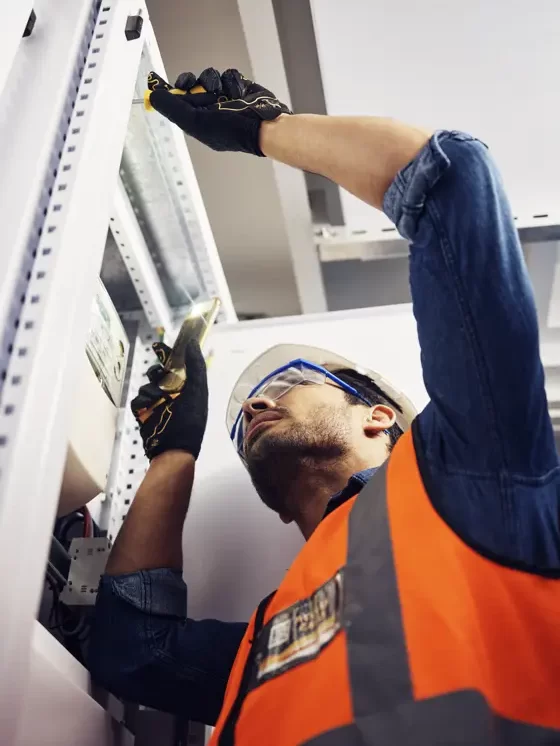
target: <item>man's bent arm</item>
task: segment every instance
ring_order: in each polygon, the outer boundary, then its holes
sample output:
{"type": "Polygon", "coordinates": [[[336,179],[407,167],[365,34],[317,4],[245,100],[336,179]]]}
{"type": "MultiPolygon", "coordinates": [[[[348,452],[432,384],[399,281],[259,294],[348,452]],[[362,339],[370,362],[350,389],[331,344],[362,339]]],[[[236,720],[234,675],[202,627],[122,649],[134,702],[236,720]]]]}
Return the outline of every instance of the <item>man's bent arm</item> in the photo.
{"type": "Polygon", "coordinates": [[[106,569],[108,576],[158,568],[182,569],[182,531],[190,499],[194,475],[194,457],[183,451],[169,450],[154,458],[132,504],[112,549],[106,569]]]}
{"type": "Polygon", "coordinates": [[[466,134],[443,132],[432,137],[391,120],[297,115],[262,124],[260,142],[263,153],[291,165],[323,174],[387,214],[411,245],[410,282],[421,347],[424,380],[432,402],[416,423],[429,469],[438,475],[431,492],[439,510],[459,533],[496,554],[538,566],[557,562],[559,539],[555,486],[558,461],[548,410],[538,340],[538,326],[533,297],[512,213],[497,170],[485,146],[466,134]],[[538,501],[526,482],[527,478],[539,486],[538,501]],[[464,480],[480,480],[476,487],[466,489],[464,480]],[[460,485],[446,482],[462,478],[460,485]]]}
{"type": "MultiPolygon", "coordinates": [[[[182,577],[182,531],[192,488],[195,458],[199,452],[206,423],[207,407],[206,365],[198,346],[189,345],[185,353],[186,367],[190,375],[178,398],[160,404],[161,392],[156,385],[161,370],[151,368],[148,374],[150,383],[143,386],[132,403],[132,409],[139,417],[139,431],[151,464],[116,541],[99,587],[88,652],[88,665],[95,681],[124,699],[181,714],[189,719],[214,724],[221,708],[228,676],[246,625],[209,620],[196,621],[187,618],[187,588],[182,577]],[[147,410],[153,412],[148,418],[144,416],[147,410]]],[[[163,363],[170,349],[158,342],[156,352],[163,363]]]]}

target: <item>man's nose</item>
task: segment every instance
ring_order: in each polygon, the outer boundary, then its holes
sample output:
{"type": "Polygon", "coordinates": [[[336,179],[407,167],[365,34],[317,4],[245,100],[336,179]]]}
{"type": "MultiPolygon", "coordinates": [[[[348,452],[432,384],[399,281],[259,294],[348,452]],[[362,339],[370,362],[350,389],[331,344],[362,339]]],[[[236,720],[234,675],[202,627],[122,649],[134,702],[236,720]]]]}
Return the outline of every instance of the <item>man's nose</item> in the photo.
{"type": "Polygon", "coordinates": [[[243,403],[242,407],[244,418],[246,424],[250,423],[253,418],[264,411],[270,410],[276,408],[276,402],[272,399],[262,396],[254,397],[248,399],[243,403]]]}

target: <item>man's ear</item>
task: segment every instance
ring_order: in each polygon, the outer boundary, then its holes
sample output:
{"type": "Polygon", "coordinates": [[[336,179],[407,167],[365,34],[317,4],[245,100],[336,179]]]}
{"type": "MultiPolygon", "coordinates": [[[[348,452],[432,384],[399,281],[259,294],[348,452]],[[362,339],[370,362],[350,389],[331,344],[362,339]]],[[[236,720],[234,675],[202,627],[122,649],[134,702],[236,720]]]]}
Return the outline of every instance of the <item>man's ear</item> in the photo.
{"type": "Polygon", "coordinates": [[[279,516],[283,523],[288,524],[292,523],[294,519],[286,514],[281,514],[280,512],[279,516]]]}
{"type": "Polygon", "coordinates": [[[396,423],[396,415],[393,409],[389,405],[378,404],[371,408],[371,409],[364,419],[363,425],[364,433],[369,437],[375,437],[381,432],[390,428],[396,423]]]}

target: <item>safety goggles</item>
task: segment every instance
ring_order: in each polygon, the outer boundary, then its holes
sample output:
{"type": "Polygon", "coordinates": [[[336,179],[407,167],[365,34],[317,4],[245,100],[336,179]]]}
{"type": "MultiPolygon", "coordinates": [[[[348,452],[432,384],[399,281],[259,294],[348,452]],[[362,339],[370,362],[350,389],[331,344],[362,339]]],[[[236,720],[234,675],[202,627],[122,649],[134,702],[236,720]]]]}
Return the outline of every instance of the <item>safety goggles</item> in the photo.
{"type": "MultiPolygon", "coordinates": [[[[275,402],[296,386],[304,384],[315,384],[319,385],[330,382],[344,391],[356,397],[367,406],[372,406],[371,402],[352,386],[335,375],[324,367],[302,358],[298,358],[291,361],[273,371],[263,379],[247,393],[244,400],[259,397],[267,397],[275,402]]],[[[241,408],[238,413],[230,432],[231,440],[237,448],[239,454],[243,459],[243,445],[245,428],[244,424],[243,409],[241,408]]]]}
{"type": "Polygon", "coordinates": [[[244,433],[243,403],[249,398],[259,395],[265,395],[277,400],[296,385],[311,383],[324,383],[328,382],[357,397],[367,405],[372,406],[352,386],[339,378],[336,373],[344,369],[353,371],[368,378],[387,399],[388,403],[397,405],[395,411],[397,424],[404,433],[416,415],[416,410],[407,396],[377,371],[365,367],[326,349],[303,344],[279,344],[269,348],[251,362],[240,374],[232,390],[226,410],[226,428],[236,450],[245,464],[242,450],[244,433]]]}

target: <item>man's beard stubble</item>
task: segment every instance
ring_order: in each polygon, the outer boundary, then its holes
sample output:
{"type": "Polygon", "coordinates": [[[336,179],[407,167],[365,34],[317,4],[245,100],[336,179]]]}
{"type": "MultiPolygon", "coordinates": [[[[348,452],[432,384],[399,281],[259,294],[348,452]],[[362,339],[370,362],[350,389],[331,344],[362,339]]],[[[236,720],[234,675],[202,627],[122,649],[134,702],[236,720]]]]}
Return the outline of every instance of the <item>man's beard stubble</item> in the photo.
{"type": "Polygon", "coordinates": [[[289,515],[293,513],[294,501],[299,504],[305,502],[306,496],[298,491],[298,485],[306,485],[306,478],[315,470],[330,469],[348,454],[350,447],[351,428],[346,410],[342,408],[333,410],[333,406],[323,405],[318,407],[306,421],[300,422],[289,419],[290,428],[275,432],[273,427],[268,431],[264,431],[249,450],[246,459],[251,480],[263,502],[276,512],[289,515]]]}

